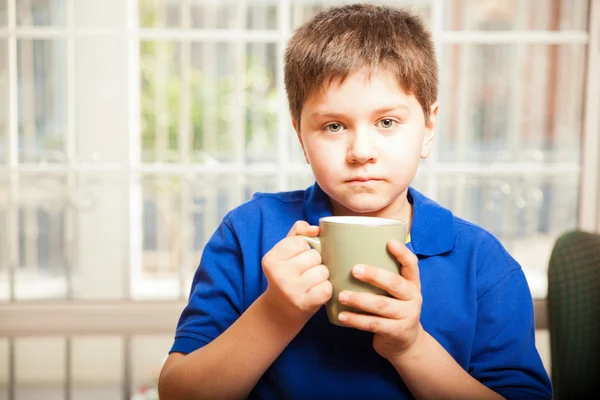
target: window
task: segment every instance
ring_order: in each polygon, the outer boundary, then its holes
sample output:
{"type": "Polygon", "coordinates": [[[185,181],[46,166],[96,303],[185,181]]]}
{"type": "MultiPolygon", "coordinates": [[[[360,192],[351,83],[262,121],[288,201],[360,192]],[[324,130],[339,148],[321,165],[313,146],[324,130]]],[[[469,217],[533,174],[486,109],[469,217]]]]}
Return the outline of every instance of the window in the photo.
{"type": "MultiPolygon", "coordinates": [[[[15,2],[14,16],[9,15],[6,1],[0,5],[6,28],[0,38],[0,92],[5,106],[0,108],[0,160],[5,166],[0,179],[4,186],[0,211],[8,222],[1,236],[8,257],[2,257],[0,273],[15,284],[1,287],[0,298],[184,298],[204,245],[226,212],[257,192],[306,188],[312,181],[289,121],[282,82],[282,50],[291,31],[319,9],[339,1],[163,1],[154,0],[94,2],[88,1],[30,0],[15,2]]],[[[567,7],[557,0],[545,0],[545,8],[518,1],[420,1],[391,3],[411,6],[431,25],[439,51],[441,89],[439,138],[432,158],[423,163],[414,185],[463,217],[482,225],[498,236],[523,265],[539,296],[543,296],[545,266],[553,241],[563,231],[577,226],[585,101],[588,1],[579,0],[567,7]]]]}

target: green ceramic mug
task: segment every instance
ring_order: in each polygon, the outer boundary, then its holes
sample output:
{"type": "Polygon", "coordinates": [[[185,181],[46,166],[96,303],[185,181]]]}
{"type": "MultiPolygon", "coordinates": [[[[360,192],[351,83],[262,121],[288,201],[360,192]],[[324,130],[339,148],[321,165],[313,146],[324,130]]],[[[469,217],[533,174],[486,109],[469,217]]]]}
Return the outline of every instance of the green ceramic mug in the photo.
{"type": "Polygon", "coordinates": [[[352,216],[332,216],[319,219],[320,233],[318,237],[312,237],[302,236],[312,248],[316,249],[322,255],[323,264],[329,269],[329,278],[333,288],[333,294],[326,306],[328,318],[331,323],[342,326],[338,319],[339,313],[343,311],[362,312],[356,309],[344,305],[339,302],[339,295],[343,290],[389,295],[386,291],[356,279],[352,274],[352,268],[358,264],[364,264],[385,269],[396,273],[400,273],[400,266],[395,257],[387,250],[387,242],[393,238],[405,244],[406,238],[406,225],[405,221],[384,218],[352,216]]]}

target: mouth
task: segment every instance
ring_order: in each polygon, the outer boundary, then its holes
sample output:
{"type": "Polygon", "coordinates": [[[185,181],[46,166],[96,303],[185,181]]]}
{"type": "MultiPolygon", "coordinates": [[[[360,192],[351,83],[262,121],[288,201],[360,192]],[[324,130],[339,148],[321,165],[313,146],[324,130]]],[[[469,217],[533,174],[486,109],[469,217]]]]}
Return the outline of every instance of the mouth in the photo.
{"type": "Polygon", "coordinates": [[[383,179],[374,177],[355,177],[346,181],[346,183],[375,183],[383,181],[383,179]]]}

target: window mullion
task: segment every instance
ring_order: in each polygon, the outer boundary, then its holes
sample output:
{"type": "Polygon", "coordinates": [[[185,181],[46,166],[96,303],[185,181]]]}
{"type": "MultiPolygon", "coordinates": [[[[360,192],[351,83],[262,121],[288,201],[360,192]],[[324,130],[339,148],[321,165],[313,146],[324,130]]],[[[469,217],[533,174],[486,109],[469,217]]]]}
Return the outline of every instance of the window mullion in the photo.
{"type": "MultiPolygon", "coordinates": [[[[137,34],[141,39],[150,40],[174,40],[187,41],[220,42],[242,43],[253,42],[277,43],[279,39],[277,30],[250,30],[244,29],[244,25],[231,29],[193,29],[157,28],[141,28],[137,34]]],[[[237,15],[246,9],[245,2],[239,4],[237,15]]],[[[216,6],[208,2],[203,5],[206,10],[216,6]]],[[[243,25],[245,20],[243,15],[240,17],[243,25]]],[[[214,20],[209,22],[214,23],[214,20]]]]}
{"type": "MultiPolygon", "coordinates": [[[[76,110],[75,85],[76,68],[75,61],[75,36],[69,35],[66,40],[66,79],[67,86],[66,90],[67,108],[66,112],[67,116],[65,148],[68,170],[66,186],[66,200],[64,218],[65,273],[66,287],[65,297],[70,300],[73,296],[72,279],[72,272],[77,246],[75,231],[75,212],[71,201],[73,193],[73,189],[78,185],[76,173],[73,168],[77,166],[76,143],[76,121],[75,114],[76,110]]],[[[74,27],[74,0],[66,0],[67,24],[68,29],[74,27]]]]}
{"type": "Polygon", "coordinates": [[[582,31],[568,31],[564,30],[560,31],[470,31],[463,30],[459,31],[445,31],[440,40],[444,43],[469,44],[514,44],[519,43],[542,44],[585,44],[588,40],[588,35],[582,31]]]}
{"type": "MultiPolygon", "coordinates": [[[[19,199],[18,148],[18,89],[17,84],[18,80],[17,63],[17,39],[14,32],[16,24],[16,0],[8,0],[8,29],[10,33],[8,39],[8,80],[9,96],[8,157],[8,165],[10,184],[8,214],[8,245],[9,263],[8,261],[9,300],[14,301],[16,297],[16,272],[19,261],[19,220],[18,215],[19,209],[18,205],[19,199]]],[[[14,381],[8,386],[14,391],[14,381]]],[[[14,378],[14,374],[10,376],[14,378]]]]}
{"type": "MultiPolygon", "coordinates": [[[[179,195],[179,229],[181,236],[179,243],[179,249],[171,249],[180,252],[179,265],[173,267],[177,268],[179,281],[177,294],[179,298],[184,299],[187,294],[186,283],[186,274],[191,246],[192,237],[190,227],[190,222],[193,217],[190,212],[191,192],[191,186],[188,173],[188,169],[190,165],[190,124],[191,120],[190,111],[191,102],[190,95],[191,81],[190,77],[191,55],[190,42],[180,41],[181,55],[180,65],[181,85],[181,94],[178,144],[180,155],[180,160],[184,167],[184,173],[179,175],[179,181],[181,188],[179,195]]],[[[190,29],[190,19],[191,11],[190,0],[182,0],[181,5],[181,18],[183,29],[190,29]]]]}
{"type": "MultiPolygon", "coordinates": [[[[245,164],[246,110],[246,100],[245,96],[246,88],[246,45],[245,41],[237,40],[234,45],[234,60],[235,66],[233,90],[234,106],[234,114],[232,117],[232,124],[231,128],[232,132],[233,158],[233,163],[240,166],[245,164]]],[[[248,179],[244,173],[236,175],[234,180],[235,184],[229,188],[230,197],[229,200],[229,209],[233,208],[240,204],[244,199],[244,188],[248,179]]],[[[247,11],[247,0],[239,0],[237,3],[236,28],[242,30],[245,26],[245,19],[247,11]]]]}
{"type": "Polygon", "coordinates": [[[582,165],[581,188],[579,202],[579,213],[578,224],[580,229],[600,232],[600,212],[599,207],[600,199],[600,82],[598,72],[600,68],[600,2],[591,0],[589,18],[589,39],[587,61],[587,82],[584,117],[584,132],[582,150],[582,165]]]}
{"type": "Polygon", "coordinates": [[[138,294],[143,277],[142,266],[143,237],[142,232],[143,225],[142,218],[143,201],[141,183],[140,169],[141,148],[140,144],[141,130],[140,93],[141,89],[140,78],[140,47],[139,38],[136,34],[138,30],[138,0],[127,0],[127,16],[126,23],[122,30],[123,39],[127,41],[127,65],[128,85],[127,89],[128,103],[128,133],[127,150],[120,166],[123,172],[123,198],[126,209],[125,213],[126,217],[125,231],[129,233],[123,243],[123,259],[124,299],[130,299],[138,294]]]}
{"type": "Polygon", "coordinates": [[[284,71],[283,60],[287,39],[290,33],[291,0],[283,0],[279,2],[278,17],[278,28],[279,32],[278,49],[276,84],[279,99],[277,111],[277,129],[276,133],[277,147],[277,161],[278,165],[277,176],[277,190],[282,191],[289,189],[289,173],[287,169],[290,162],[289,135],[290,114],[286,97],[284,82],[284,71]]]}
{"type": "MultiPolygon", "coordinates": [[[[202,157],[203,161],[209,160],[218,155],[219,149],[217,145],[217,104],[218,100],[217,79],[217,44],[205,41],[202,45],[202,82],[204,101],[201,103],[205,106],[199,111],[203,113],[201,129],[203,133],[202,142],[202,157]]],[[[205,173],[201,180],[196,180],[195,186],[199,186],[199,181],[205,184],[202,186],[210,190],[203,190],[201,194],[204,204],[202,208],[203,224],[203,237],[206,242],[218,224],[218,202],[220,186],[216,184],[222,180],[210,173],[205,173]]],[[[216,20],[217,16],[216,4],[209,2],[204,5],[203,21],[204,27],[216,20]]]]}
{"type": "MultiPolygon", "coordinates": [[[[438,104],[442,104],[441,97],[445,95],[441,90],[444,69],[442,56],[443,52],[442,44],[440,41],[443,29],[443,19],[444,7],[443,0],[433,0],[432,7],[432,35],[436,48],[436,55],[438,62],[438,73],[439,85],[438,104]]],[[[437,170],[437,166],[439,157],[436,144],[438,138],[435,139],[433,150],[428,158],[426,171],[427,173],[427,192],[429,196],[436,199],[439,188],[439,182],[437,170]]],[[[438,136],[442,129],[442,124],[440,123],[444,117],[444,111],[442,110],[437,121],[436,128],[436,136],[438,136]]]]}

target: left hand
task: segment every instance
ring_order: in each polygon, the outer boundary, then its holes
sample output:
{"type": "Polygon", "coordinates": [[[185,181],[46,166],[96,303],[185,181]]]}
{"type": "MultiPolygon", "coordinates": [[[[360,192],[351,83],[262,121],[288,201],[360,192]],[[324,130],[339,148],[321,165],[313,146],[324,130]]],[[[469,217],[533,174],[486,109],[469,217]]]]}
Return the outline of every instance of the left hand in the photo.
{"type": "Polygon", "coordinates": [[[371,315],[348,312],[341,312],[339,316],[341,322],[346,326],[374,333],[373,346],[377,353],[391,361],[404,354],[418,343],[424,332],[420,319],[422,300],[418,263],[418,259],[407,247],[396,240],[389,240],[388,249],[396,258],[401,265],[401,275],[380,268],[364,265],[358,265],[353,268],[353,275],[358,279],[378,287],[388,292],[392,297],[366,293],[345,291],[339,294],[340,303],[365,311],[371,315]]]}

